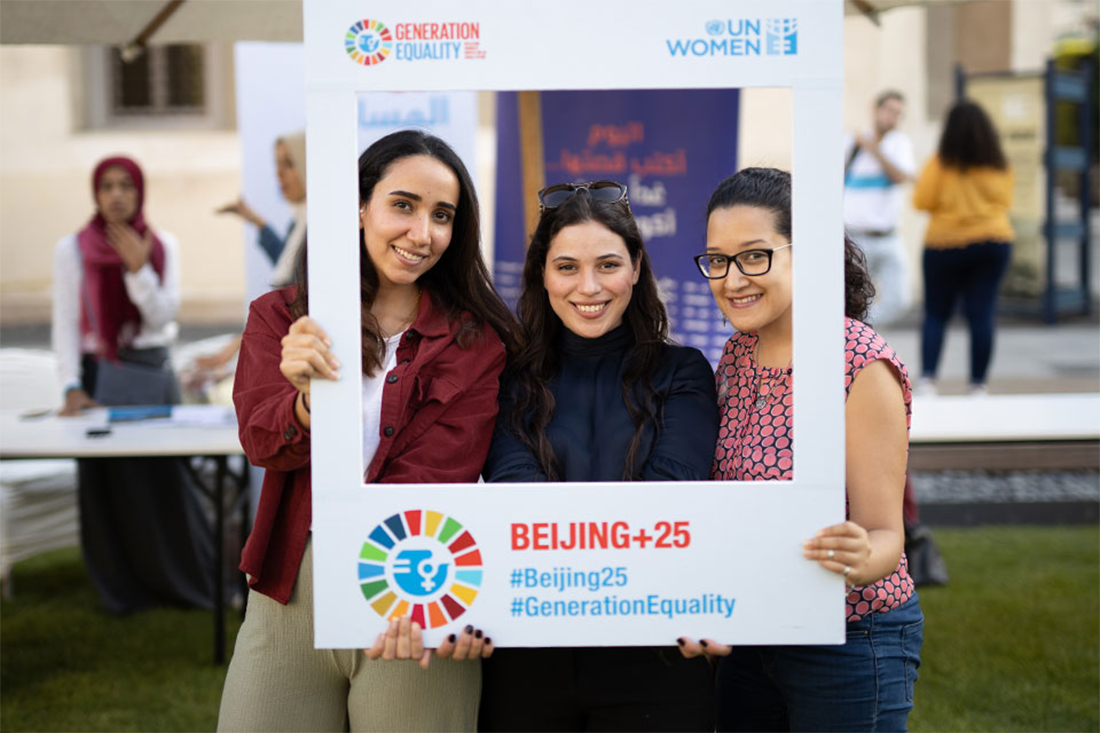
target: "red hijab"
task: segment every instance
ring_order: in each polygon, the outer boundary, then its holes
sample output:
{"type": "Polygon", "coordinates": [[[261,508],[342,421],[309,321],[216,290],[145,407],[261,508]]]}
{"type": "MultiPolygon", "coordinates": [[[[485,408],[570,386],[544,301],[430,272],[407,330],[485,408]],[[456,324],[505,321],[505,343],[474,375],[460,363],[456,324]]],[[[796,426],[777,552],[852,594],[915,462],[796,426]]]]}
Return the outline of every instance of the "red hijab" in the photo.
{"type": "MultiPolygon", "coordinates": [[[[128,296],[123,279],[125,268],[122,258],[108,242],[106,222],[99,211],[97,202],[97,212],[77,236],[83,263],[83,282],[82,329],[84,333],[94,332],[98,340],[97,355],[116,361],[118,348],[127,344],[140,329],[142,315],[128,296]]],[[[129,175],[137,193],[137,205],[135,213],[128,223],[143,238],[149,229],[142,214],[144,196],[144,181],[141,169],[133,159],[119,156],[104,159],[96,167],[93,174],[93,200],[97,201],[98,186],[107,169],[115,166],[123,168],[129,175]]],[[[160,280],[163,281],[165,253],[163,245],[154,234],[149,261],[160,280]]]]}

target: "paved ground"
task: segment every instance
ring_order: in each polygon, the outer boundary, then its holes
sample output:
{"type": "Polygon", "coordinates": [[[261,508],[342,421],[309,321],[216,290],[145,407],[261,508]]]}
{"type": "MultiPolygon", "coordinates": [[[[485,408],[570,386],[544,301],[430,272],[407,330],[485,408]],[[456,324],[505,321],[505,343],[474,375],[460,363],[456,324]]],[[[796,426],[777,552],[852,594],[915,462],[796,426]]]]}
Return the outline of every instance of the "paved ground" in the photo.
{"type": "MultiPolygon", "coordinates": [[[[991,393],[1100,392],[1100,321],[1095,314],[1090,317],[1076,317],[1051,326],[1015,317],[1002,317],[999,322],[989,380],[991,393]]],[[[957,318],[951,325],[941,360],[940,391],[944,394],[964,394],[969,375],[969,338],[964,322],[957,318]]],[[[913,378],[920,373],[920,316],[915,310],[897,323],[880,329],[908,367],[913,378]]]]}

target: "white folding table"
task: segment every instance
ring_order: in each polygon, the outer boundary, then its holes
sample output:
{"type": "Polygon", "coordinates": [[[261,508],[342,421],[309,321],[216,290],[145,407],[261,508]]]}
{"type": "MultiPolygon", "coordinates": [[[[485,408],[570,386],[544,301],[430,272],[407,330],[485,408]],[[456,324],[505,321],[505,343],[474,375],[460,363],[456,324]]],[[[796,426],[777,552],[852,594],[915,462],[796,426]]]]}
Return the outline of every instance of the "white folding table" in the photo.
{"type": "MultiPolygon", "coordinates": [[[[177,421],[184,412],[191,418],[189,422],[158,420],[108,423],[108,408],[92,409],[77,417],[61,418],[53,414],[30,417],[18,411],[0,411],[0,459],[175,457],[207,457],[215,461],[216,469],[213,487],[200,486],[212,499],[215,505],[215,557],[212,571],[214,594],[214,659],[217,664],[225,663],[224,585],[222,575],[225,524],[224,509],[224,481],[229,474],[228,456],[243,455],[236,423],[220,419],[225,408],[217,406],[186,406],[177,412],[177,421]]],[[[244,491],[248,473],[246,468],[239,480],[244,491]]]]}

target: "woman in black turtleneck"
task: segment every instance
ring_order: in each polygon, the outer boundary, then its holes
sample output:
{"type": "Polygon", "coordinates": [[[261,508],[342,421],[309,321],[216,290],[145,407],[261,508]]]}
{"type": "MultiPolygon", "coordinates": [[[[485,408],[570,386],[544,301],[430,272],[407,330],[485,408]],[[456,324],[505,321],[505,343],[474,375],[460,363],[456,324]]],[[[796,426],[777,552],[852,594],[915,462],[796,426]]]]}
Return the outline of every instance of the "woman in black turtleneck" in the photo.
{"type": "MultiPolygon", "coordinates": [[[[524,342],[502,386],[497,426],[483,475],[489,482],[706,480],[709,476],[719,421],[713,372],[701,352],[669,343],[667,317],[623,184],[605,181],[588,184],[560,184],[539,193],[542,214],[527,253],[518,311],[524,342]]],[[[483,686],[479,725],[481,731],[713,730],[713,682],[708,664],[701,659],[682,660],[675,648],[604,647],[590,648],[501,649],[483,663],[483,686]]]]}

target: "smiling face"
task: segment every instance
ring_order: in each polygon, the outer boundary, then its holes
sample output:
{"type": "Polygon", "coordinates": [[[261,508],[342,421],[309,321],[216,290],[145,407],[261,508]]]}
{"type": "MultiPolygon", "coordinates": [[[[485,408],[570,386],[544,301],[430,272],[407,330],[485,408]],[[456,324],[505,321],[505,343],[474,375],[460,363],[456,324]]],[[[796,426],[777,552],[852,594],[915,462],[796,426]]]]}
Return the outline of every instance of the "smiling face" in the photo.
{"type": "Polygon", "coordinates": [[[551,308],[569,330],[583,338],[597,338],[619,326],[632,295],[634,285],[638,282],[640,270],[632,260],[623,238],[598,222],[589,221],[565,227],[551,240],[544,267],[543,281],[551,308]]]}
{"type": "Polygon", "coordinates": [[[281,191],[286,200],[293,203],[304,201],[306,197],[305,187],[296,169],[288,147],[281,141],[276,143],[275,149],[277,173],[281,191]]]}
{"type": "Polygon", "coordinates": [[[410,285],[437,263],[451,242],[455,216],[460,194],[459,179],[447,165],[429,156],[419,155],[400,159],[392,163],[375,185],[369,202],[360,206],[360,226],[363,231],[365,248],[378,275],[380,288],[410,285]]]}
{"type": "Polygon", "coordinates": [[[96,187],[96,202],[98,211],[105,221],[109,223],[125,223],[130,221],[137,212],[138,198],[138,193],[129,173],[123,167],[112,165],[103,172],[96,187]]]}
{"type": "MultiPolygon", "coordinates": [[[[733,327],[740,331],[760,332],[774,325],[789,325],[792,305],[791,270],[791,247],[773,252],[771,269],[765,274],[751,277],[743,275],[732,261],[725,279],[708,280],[714,297],[719,307],[733,327]]],[[[734,256],[746,250],[759,249],[774,249],[790,243],[789,239],[775,230],[775,214],[766,209],[752,206],[738,205],[732,207],[715,209],[710,215],[707,225],[707,252],[734,256]]]]}

